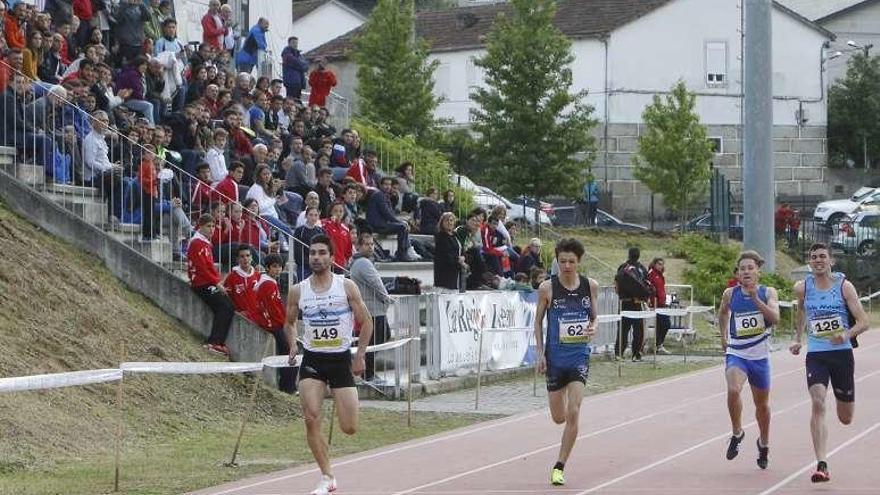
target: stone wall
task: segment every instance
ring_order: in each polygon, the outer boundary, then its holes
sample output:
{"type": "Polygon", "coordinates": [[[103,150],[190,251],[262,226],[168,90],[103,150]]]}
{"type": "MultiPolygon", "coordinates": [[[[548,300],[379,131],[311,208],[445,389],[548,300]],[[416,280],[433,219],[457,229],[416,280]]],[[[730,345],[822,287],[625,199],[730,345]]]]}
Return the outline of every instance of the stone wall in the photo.
{"type": "MultiPolygon", "coordinates": [[[[776,195],[781,196],[824,196],[828,193],[825,178],[827,159],[826,127],[775,126],[773,140],[776,187],[776,195]]],[[[607,172],[605,165],[605,148],[606,144],[603,125],[595,130],[598,148],[593,168],[594,174],[599,181],[607,179],[613,198],[612,208],[615,214],[628,220],[643,220],[648,218],[650,210],[650,193],[646,187],[634,178],[632,159],[638,148],[638,136],[646,130],[644,124],[610,124],[608,128],[607,149],[607,172]]],[[[721,170],[731,181],[732,192],[737,200],[741,197],[742,163],[742,130],[739,125],[725,126],[707,126],[708,136],[722,139],[721,153],[714,156],[713,165],[721,170]]],[[[655,200],[655,209],[658,216],[664,215],[665,208],[660,200],[655,200]]]]}

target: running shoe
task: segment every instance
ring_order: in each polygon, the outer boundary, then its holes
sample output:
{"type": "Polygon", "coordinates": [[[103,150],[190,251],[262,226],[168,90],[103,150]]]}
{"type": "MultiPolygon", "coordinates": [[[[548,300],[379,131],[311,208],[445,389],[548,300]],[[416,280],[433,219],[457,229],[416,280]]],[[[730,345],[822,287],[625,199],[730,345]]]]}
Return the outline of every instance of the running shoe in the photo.
{"type": "Polygon", "coordinates": [[[551,484],[555,486],[560,486],[565,484],[564,474],[563,470],[554,468],[551,473],[551,484]]]}
{"type": "Polygon", "coordinates": [[[763,470],[767,468],[769,462],[768,458],[769,450],[769,446],[761,447],[760,437],[756,442],[759,454],[757,460],[757,466],[763,470]]]}
{"type": "Polygon", "coordinates": [[[225,345],[221,344],[209,344],[204,344],[204,348],[209,352],[220,355],[225,356],[229,356],[229,352],[225,345]]]}
{"type": "Polygon", "coordinates": [[[337,486],[335,478],[331,476],[323,475],[318,484],[315,488],[309,495],[328,495],[336,490],[337,486]]]}
{"type": "Polygon", "coordinates": [[[744,431],[738,436],[731,436],[727,450],[726,455],[726,459],[731,460],[738,456],[739,450],[739,444],[743,441],[744,437],[744,431]]]}
{"type": "Polygon", "coordinates": [[[817,483],[826,482],[830,481],[830,475],[828,471],[827,464],[824,462],[819,462],[817,466],[816,471],[812,474],[811,479],[812,483],[817,483]]]}

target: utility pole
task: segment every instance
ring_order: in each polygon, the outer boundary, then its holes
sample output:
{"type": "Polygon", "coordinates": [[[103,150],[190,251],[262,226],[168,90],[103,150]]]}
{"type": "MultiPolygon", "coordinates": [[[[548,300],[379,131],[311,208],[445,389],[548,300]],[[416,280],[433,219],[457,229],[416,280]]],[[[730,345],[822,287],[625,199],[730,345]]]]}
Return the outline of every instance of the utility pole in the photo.
{"type": "Polygon", "coordinates": [[[772,0],[745,0],[744,95],[743,190],[744,220],[744,247],[761,253],[765,260],[765,270],[771,272],[775,270],[775,254],[774,217],[775,189],[772,146],[773,116],[772,69],[772,0]]]}

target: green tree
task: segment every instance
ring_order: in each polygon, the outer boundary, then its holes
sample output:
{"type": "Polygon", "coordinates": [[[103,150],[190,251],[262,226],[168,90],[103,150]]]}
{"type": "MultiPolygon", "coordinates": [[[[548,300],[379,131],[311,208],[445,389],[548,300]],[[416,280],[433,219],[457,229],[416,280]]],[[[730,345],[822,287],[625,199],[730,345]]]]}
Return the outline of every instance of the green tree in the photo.
{"type": "Polygon", "coordinates": [[[707,140],[706,129],[701,124],[695,110],[696,96],[688,91],[684,83],[680,80],[663,100],[658,94],[654,96],[653,103],[647,106],[642,116],[647,131],[638,139],[638,152],[633,160],[635,167],[634,176],[648,187],[652,192],[662,195],[666,203],[676,209],[683,225],[688,207],[705,194],[710,176],[710,162],[712,155],[711,143],[707,140]]]}
{"type": "Polygon", "coordinates": [[[832,85],[828,94],[828,131],[830,156],[835,157],[831,163],[839,166],[849,159],[864,167],[866,150],[868,163],[874,162],[880,151],[880,90],[880,57],[867,57],[862,53],[856,53],[849,59],[846,77],[832,85]]]}
{"type": "Polygon", "coordinates": [[[521,194],[534,195],[539,198],[552,194],[579,196],[584,179],[584,171],[589,168],[595,149],[595,141],[589,130],[597,124],[592,116],[593,108],[584,101],[586,91],[571,93],[572,73],[570,66],[574,58],[570,51],[571,41],[552,24],[557,8],[554,0],[511,0],[508,14],[500,14],[487,37],[486,54],[474,62],[484,69],[487,87],[476,90],[470,97],[479,107],[472,110],[473,128],[481,136],[479,153],[487,175],[493,177],[500,191],[513,196],[521,194]],[[583,152],[584,161],[578,161],[574,156],[583,152]]]}
{"type": "Polygon", "coordinates": [[[361,116],[373,122],[386,126],[390,132],[398,136],[413,135],[420,139],[433,132],[435,127],[434,111],[441,100],[433,95],[433,72],[439,62],[428,62],[428,44],[423,40],[417,40],[413,34],[415,16],[413,0],[380,0],[368,18],[360,35],[355,38],[353,57],[357,64],[359,108],[361,116]]]}

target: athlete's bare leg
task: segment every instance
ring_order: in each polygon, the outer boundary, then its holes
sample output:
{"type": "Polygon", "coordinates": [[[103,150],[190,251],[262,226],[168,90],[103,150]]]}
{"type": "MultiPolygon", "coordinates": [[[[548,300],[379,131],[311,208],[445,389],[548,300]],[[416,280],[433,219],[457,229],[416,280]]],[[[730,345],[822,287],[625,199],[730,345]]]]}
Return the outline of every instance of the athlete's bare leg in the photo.
{"type": "Polygon", "coordinates": [[[356,432],[358,425],[358,412],[359,406],[358,395],[356,387],[335,388],[331,390],[335,400],[337,416],[340,428],[345,434],[352,435],[356,432]]]}
{"type": "Polygon", "coordinates": [[[322,405],[327,385],[322,381],[309,378],[298,381],[299,396],[306,428],[307,442],[315,460],[324,475],[332,476],[327,443],[321,431],[322,413],[322,405]]]}
{"type": "Polygon", "coordinates": [[[751,386],[752,394],[756,410],[756,418],[759,428],[761,445],[765,447],[769,445],[769,432],[771,416],[771,410],[769,404],[769,389],[759,389],[751,386]]]}
{"type": "Polygon", "coordinates": [[[576,381],[570,383],[560,392],[564,392],[566,396],[566,406],[564,410],[564,420],[565,424],[559,453],[558,462],[565,463],[570,455],[578,435],[580,408],[584,393],[584,384],[576,381]]]}
{"type": "Polygon", "coordinates": [[[736,367],[732,366],[727,369],[725,374],[727,385],[727,403],[731,424],[732,436],[739,436],[742,431],[742,407],[741,393],[743,386],[747,379],[747,376],[743,370],[736,367]]]}
{"type": "Polygon", "coordinates": [[[827,427],[825,422],[826,416],[826,404],[827,386],[820,384],[813,384],[809,389],[812,405],[812,412],[811,416],[810,427],[816,459],[818,461],[826,461],[827,427]]]}

